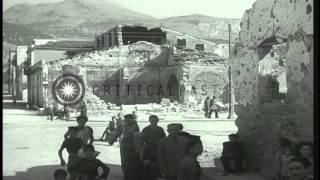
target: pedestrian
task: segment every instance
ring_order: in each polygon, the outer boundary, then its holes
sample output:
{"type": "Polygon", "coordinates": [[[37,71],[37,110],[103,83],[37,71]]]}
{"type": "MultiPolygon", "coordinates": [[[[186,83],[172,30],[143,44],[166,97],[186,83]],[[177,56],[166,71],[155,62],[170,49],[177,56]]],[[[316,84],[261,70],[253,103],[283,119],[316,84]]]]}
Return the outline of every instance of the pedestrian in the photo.
{"type": "Polygon", "coordinates": [[[216,99],[215,101],[216,97],[214,95],[210,101],[209,110],[210,108],[209,115],[208,117],[211,118],[212,112],[215,112],[215,118],[219,118],[218,113],[219,110],[217,104],[216,103],[216,99]]]}
{"type": "Polygon", "coordinates": [[[134,111],[132,113],[134,117],[134,120],[137,121],[138,119],[137,113],[138,112],[134,111]]]}
{"type": "Polygon", "coordinates": [[[54,179],[57,180],[66,180],[67,178],[67,172],[63,169],[56,169],[54,172],[54,179]]]}
{"type": "Polygon", "coordinates": [[[112,120],[110,121],[109,122],[109,123],[102,135],[100,139],[101,140],[103,140],[104,138],[105,135],[105,142],[106,141],[110,143],[113,135],[115,132],[116,128],[115,126],[116,116],[112,116],[112,120]]]}
{"type": "Polygon", "coordinates": [[[120,111],[117,115],[116,123],[116,127],[115,132],[112,138],[109,143],[111,145],[115,142],[117,142],[119,138],[119,141],[121,137],[120,136],[116,136],[116,134],[121,134],[122,128],[123,118],[124,120],[123,115],[122,111],[121,113],[120,111]]]}
{"type": "MultiPolygon", "coordinates": [[[[84,145],[91,144],[93,143],[94,139],[93,133],[93,129],[89,126],[86,125],[87,121],[88,123],[88,118],[85,116],[78,116],[77,118],[77,122],[78,126],[75,126],[78,128],[77,137],[78,137],[82,140],[84,145]]],[[[65,134],[65,138],[66,140],[69,135],[68,130],[65,134]]]]}
{"type": "Polygon", "coordinates": [[[187,154],[186,147],[187,143],[189,142],[189,138],[185,136],[179,134],[183,127],[182,124],[176,123],[172,123],[167,126],[167,130],[169,134],[168,136],[164,138],[159,141],[158,150],[158,155],[157,159],[160,171],[163,177],[167,180],[177,180],[177,167],[180,160],[187,154]]]}
{"type": "Polygon", "coordinates": [[[313,143],[308,141],[303,141],[299,143],[298,143],[295,148],[296,153],[295,151],[296,156],[301,157],[308,159],[311,164],[312,170],[313,168],[313,163],[314,165],[313,158],[313,143]]]}
{"type": "Polygon", "coordinates": [[[75,127],[69,127],[68,132],[69,130],[69,137],[63,141],[63,142],[58,152],[58,154],[60,159],[60,163],[63,167],[66,164],[63,158],[62,153],[65,148],[66,148],[69,155],[67,165],[68,163],[67,169],[69,172],[70,176],[69,180],[75,180],[76,178],[75,174],[71,171],[70,172],[70,167],[74,164],[80,160],[79,151],[83,146],[83,143],[81,139],[76,136],[77,134],[78,129],[75,127]]]}
{"type": "Polygon", "coordinates": [[[313,173],[311,173],[311,164],[309,160],[305,158],[301,157],[296,157],[292,159],[291,159],[288,165],[289,173],[289,180],[313,180],[313,173]]]}
{"type": "MultiPolygon", "coordinates": [[[[93,129],[89,126],[86,125],[88,118],[85,116],[78,116],[77,118],[77,122],[78,126],[76,126],[78,130],[77,133],[77,137],[81,139],[84,145],[93,144],[94,138],[93,133],[93,129]]],[[[69,136],[69,132],[67,131],[64,136],[66,140],[69,136]]],[[[80,149],[79,155],[83,155],[83,149],[80,149]]],[[[101,152],[96,152],[96,156],[97,155],[101,152]]]]}
{"type": "Polygon", "coordinates": [[[291,143],[291,142],[289,139],[285,138],[280,138],[279,141],[279,147],[275,153],[275,156],[274,156],[272,168],[273,168],[273,172],[270,178],[274,180],[277,180],[288,179],[288,166],[289,160],[293,158],[291,143]]]}
{"type": "Polygon", "coordinates": [[[282,155],[281,158],[281,167],[280,176],[280,180],[289,180],[289,174],[288,165],[291,159],[295,158],[294,157],[292,153],[292,151],[291,147],[286,147],[286,149],[285,147],[282,155]]]}
{"type": "Polygon", "coordinates": [[[239,175],[241,172],[242,164],[244,157],[243,148],[243,144],[240,140],[239,142],[238,135],[236,134],[231,134],[227,137],[229,137],[229,141],[223,143],[223,147],[222,154],[221,158],[220,158],[224,168],[224,172],[220,175],[227,175],[231,173],[235,172],[239,175]],[[233,170],[230,164],[231,159],[235,161],[235,169],[233,170]]]}
{"type": "Polygon", "coordinates": [[[64,104],[63,115],[63,120],[65,116],[66,121],[69,121],[70,115],[70,110],[68,106],[69,105],[64,104]]]}
{"type": "Polygon", "coordinates": [[[204,104],[203,110],[205,111],[205,116],[204,114],[205,118],[208,118],[209,117],[210,103],[210,97],[208,96],[205,101],[204,104]]]}
{"type": "Polygon", "coordinates": [[[201,178],[201,168],[198,161],[197,162],[197,157],[202,154],[203,150],[203,146],[199,136],[196,136],[190,135],[190,141],[187,145],[187,154],[179,163],[178,167],[177,180],[200,180],[201,178]]]}
{"type": "Polygon", "coordinates": [[[148,173],[146,168],[144,168],[143,161],[143,154],[145,146],[144,137],[144,133],[140,132],[136,132],[133,134],[134,138],[134,149],[132,149],[132,155],[130,161],[128,162],[126,175],[126,179],[129,180],[149,180],[147,176],[146,177],[147,173],[148,173]]]}
{"type": "Polygon", "coordinates": [[[150,115],[149,118],[150,125],[149,125],[143,129],[145,145],[143,156],[143,163],[145,167],[147,174],[148,180],[156,180],[160,175],[160,173],[157,160],[157,154],[158,146],[160,139],[167,137],[162,127],[158,126],[159,119],[158,116],[154,115],[150,115]]]}
{"type": "Polygon", "coordinates": [[[80,105],[79,108],[80,116],[83,116],[87,117],[87,102],[84,100],[83,100],[80,105]]]}
{"type": "Polygon", "coordinates": [[[71,171],[75,172],[76,176],[81,180],[94,180],[107,179],[108,176],[111,169],[98,159],[96,159],[95,150],[93,145],[89,144],[90,145],[85,145],[83,149],[84,154],[84,158],[83,158],[71,166],[70,169],[71,171]],[[103,171],[103,172],[100,176],[98,170],[100,167],[103,171]]]}
{"type": "Polygon", "coordinates": [[[114,140],[120,137],[121,135],[120,144],[120,149],[121,165],[123,172],[124,176],[124,180],[129,180],[128,174],[131,170],[132,169],[128,169],[128,165],[132,159],[134,155],[135,154],[133,150],[134,148],[134,133],[139,132],[139,127],[132,114],[128,114],[124,116],[122,127],[115,135],[114,140]]]}

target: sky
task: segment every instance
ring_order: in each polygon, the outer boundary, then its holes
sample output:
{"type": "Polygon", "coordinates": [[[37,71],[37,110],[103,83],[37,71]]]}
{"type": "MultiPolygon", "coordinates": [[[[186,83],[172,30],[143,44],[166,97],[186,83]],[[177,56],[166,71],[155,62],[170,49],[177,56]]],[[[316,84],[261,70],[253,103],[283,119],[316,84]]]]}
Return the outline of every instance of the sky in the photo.
{"type": "MultiPolygon", "coordinates": [[[[168,17],[194,14],[201,14],[215,17],[226,18],[241,18],[246,10],[251,8],[253,3],[257,0],[104,0],[106,1],[123,6],[123,7],[142,13],[147,14],[156,18],[163,18],[168,17]]],[[[63,0],[3,0],[3,6],[4,10],[16,4],[21,3],[30,3],[34,4],[41,3],[48,3],[61,1],[63,0]]],[[[103,0],[96,0],[101,1],[103,0]]]]}

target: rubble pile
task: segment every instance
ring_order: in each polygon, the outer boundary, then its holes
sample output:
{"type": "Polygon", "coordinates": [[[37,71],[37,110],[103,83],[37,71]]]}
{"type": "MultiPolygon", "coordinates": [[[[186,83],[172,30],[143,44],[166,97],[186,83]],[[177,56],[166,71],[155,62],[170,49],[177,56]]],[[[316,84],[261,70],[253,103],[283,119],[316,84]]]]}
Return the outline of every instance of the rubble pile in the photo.
{"type": "Polygon", "coordinates": [[[98,97],[90,93],[86,92],[84,99],[87,103],[87,110],[88,116],[98,116],[103,115],[109,112],[111,108],[110,105],[111,104],[106,103],[98,97]]]}
{"type": "Polygon", "coordinates": [[[177,50],[175,55],[174,53],[173,57],[174,61],[178,63],[183,63],[187,64],[191,62],[192,63],[213,64],[214,64],[218,62],[221,63],[221,62],[225,62],[225,58],[224,58],[220,56],[219,55],[192,49],[184,49],[182,50],[177,50]]]}

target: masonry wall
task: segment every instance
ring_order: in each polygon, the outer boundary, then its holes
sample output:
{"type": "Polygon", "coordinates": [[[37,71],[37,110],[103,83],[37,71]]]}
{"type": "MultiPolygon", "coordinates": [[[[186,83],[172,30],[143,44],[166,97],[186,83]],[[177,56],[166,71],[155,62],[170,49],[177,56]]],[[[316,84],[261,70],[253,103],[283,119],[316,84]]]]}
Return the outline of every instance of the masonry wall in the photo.
{"type": "Polygon", "coordinates": [[[26,97],[23,96],[23,95],[26,90],[27,77],[24,74],[23,62],[27,60],[27,46],[17,46],[16,51],[16,60],[17,64],[16,69],[16,90],[16,98],[20,100],[24,100],[26,97]]]}
{"type": "Polygon", "coordinates": [[[202,103],[208,95],[211,99],[215,95],[217,99],[225,104],[228,103],[228,64],[222,64],[216,63],[213,65],[208,66],[206,65],[198,65],[194,64],[190,65],[186,65],[183,69],[184,93],[184,101],[189,101],[195,99],[198,103],[202,103]]]}
{"type": "Polygon", "coordinates": [[[65,50],[55,50],[49,49],[51,50],[41,49],[34,49],[33,52],[33,57],[34,63],[33,61],[31,65],[33,65],[37,63],[42,60],[49,61],[61,59],[67,58],[67,55],[65,50]]]}
{"type": "Polygon", "coordinates": [[[45,106],[43,90],[43,73],[41,65],[39,64],[38,66],[34,67],[32,71],[29,73],[28,78],[28,103],[29,107],[33,107],[34,105],[40,108],[44,107],[45,106]]]}
{"type": "MultiPolygon", "coordinates": [[[[132,45],[117,47],[106,50],[94,51],[80,56],[76,56],[72,58],[54,62],[48,64],[48,71],[49,87],[55,79],[62,73],[63,66],[69,65],[79,68],[77,72],[82,76],[86,84],[86,91],[91,94],[95,95],[103,101],[118,104],[131,104],[160,103],[162,98],[168,98],[174,101],[188,102],[191,96],[201,103],[207,96],[213,96],[214,93],[226,103],[227,66],[226,63],[219,63],[209,66],[206,64],[198,65],[195,63],[184,66],[180,64],[168,66],[169,53],[172,53],[167,46],[159,46],[146,42],[138,42],[132,45]]],[[[51,100],[51,89],[49,88],[48,95],[51,100]]]]}
{"type": "Polygon", "coordinates": [[[248,156],[247,156],[250,168],[258,171],[266,176],[271,176],[272,160],[280,137],[285,137],[295,142],[303,140],[313,140],[313,39],[313,2],[309,0],[259,0],[254,3],[252,8],[246,11],[241,22],[241,30],[239,34],[239,41],[233,58],[232,69],[234,84],[235,97],[237,102],[235,110],[238,117],[236,121],[240,136],[244,142],[247,150],[248,156]],[[269,59],[270,64],[276,62],[280,59],[284,59],[286,63],[285,71],[287,91],[286,97],[281,99],[273,98],[265,98],[273,96],[268,96],[267,83],[264,79],[267,75],[275,76],[283,80],[283,73],[277,73],[278,68],[265,66],[264,60],[269,59]],[[288,41],[281,50],[274,48],[261,59],[259,56],[257,46],[264,40],[272,36],[273,33],[276,37],[286,38],[288,41]],[[266,102],[265,99],[271,99],[266,102]]]}
{"type": "Polygon", "coordinates": [[[186,40],[186,44],[185,48],[191,49],[195,49],[197,43],[198,44],[203,44],[204,46],[204,51],[207,52],[215,53],[215,50],[217,47],[215,43],[201,39],[187,35],[182,34],[178,33],[171,32],[167,32],[168,39],[175,42],[171,42],[177,45],[178,38],[179,39],[184,39],[186,40]]]}

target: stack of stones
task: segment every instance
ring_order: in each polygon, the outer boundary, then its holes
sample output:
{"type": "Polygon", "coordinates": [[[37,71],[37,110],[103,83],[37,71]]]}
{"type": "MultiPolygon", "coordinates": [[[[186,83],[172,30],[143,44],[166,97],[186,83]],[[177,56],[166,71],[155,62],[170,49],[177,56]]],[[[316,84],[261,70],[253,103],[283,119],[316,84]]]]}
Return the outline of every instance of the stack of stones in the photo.
{"type": "Polygon", "coordinates": [[[213,64],[217,62],[224,62],[225,59],[216,54],[208,53],[210,52],[205,52],[197,50],[191,49],[186,49],[182,50],[177,50],[177,53],[173,56],[174,60],[178,63],[196,63],[209,64],[213,64]]]}

